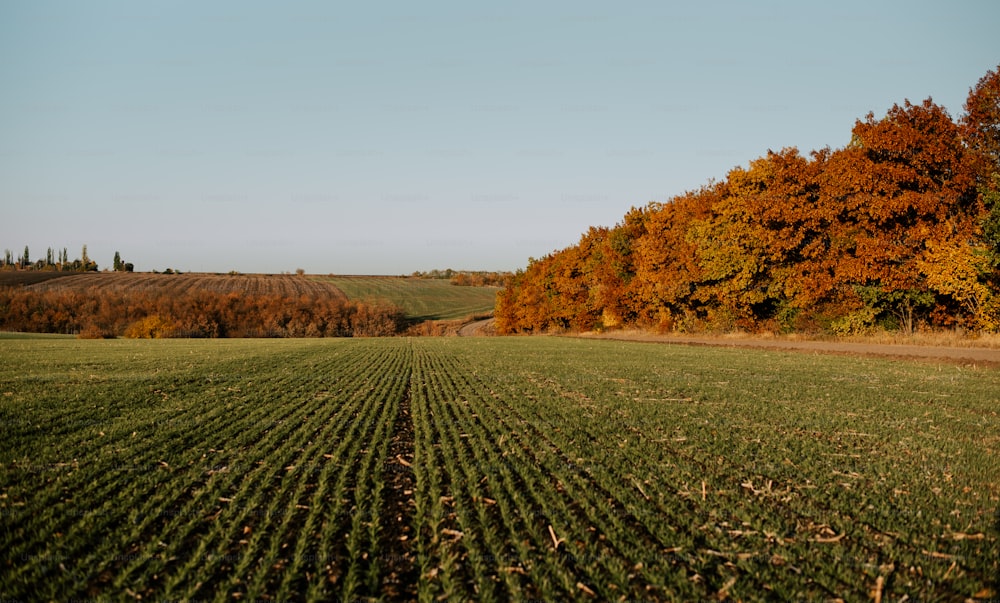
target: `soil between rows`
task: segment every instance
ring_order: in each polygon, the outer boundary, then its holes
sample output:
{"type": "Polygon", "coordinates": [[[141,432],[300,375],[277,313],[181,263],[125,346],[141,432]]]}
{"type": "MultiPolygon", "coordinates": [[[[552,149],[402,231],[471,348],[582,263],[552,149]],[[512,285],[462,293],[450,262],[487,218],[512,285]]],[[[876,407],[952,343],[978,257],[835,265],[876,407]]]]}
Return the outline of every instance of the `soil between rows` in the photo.
{"type": "Polygon", "coordinates": [[[415,600],[417,596],[418,572],[416,560],[414,520],[416,481],[412,466],[415,444],[414,427],[410,408],[411,397],[409,382],[400,403],[400,407],[393,426],[392,437],[384,470],[385,501],[381,513],[380,562],[383,567],[382,597],[386,600],[415,600]]]}

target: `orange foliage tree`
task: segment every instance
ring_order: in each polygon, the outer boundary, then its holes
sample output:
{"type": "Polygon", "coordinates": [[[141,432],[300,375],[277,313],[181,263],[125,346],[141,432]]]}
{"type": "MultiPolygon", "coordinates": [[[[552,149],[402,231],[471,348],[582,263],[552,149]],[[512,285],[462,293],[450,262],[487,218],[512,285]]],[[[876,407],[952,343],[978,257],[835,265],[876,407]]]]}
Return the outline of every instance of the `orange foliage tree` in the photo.
{"type": "Polygon", "coordinates": [[[929,99],[919,104],[894,105],[880,120],[871,114],[855,123],[850,144],[839,150],[824,149],[803,157],[795,148],[770,153],[730,172],[722,182],[629,212],[616,228],[591,228],[577,244],[535,261],[512,277],[498,296],[496,311],[498,333],[642,325],[667,330],[720,329],[777,330],[823,329],[843,333],[869,329],[880,323],[912,332],[920,323],[933,327],[959,325],[985,331],[1000,328],[1000,167],[1000,76],[991,70],[970,93],[965,115],[958,123],[929,99]]]}
{"type": "Polygon", "coordinates": [[[918,309],[938,303],[948,304],[951,300],[933,298],[933,293],[948,295],[930,287],[921,268],[928,241],[942,242],[955,237],[969,242],[975,239],[982,208],[975,190],[973,166],[967,155],[961,129],[944,110],[928,100],[919,105],[894,106],[882,120],[875,120],[872,114],[855,125],[851,144],[831,157],[832,168],[825,184],[826,202],[840,210],[835,226],[841,245],[836,272],[843,287],[864,288],[863,301],[872,314],[886,312],[896,317],[901,327],[911,332],[918,309]]]}
{"type": "Polygon", "coordinates": [[[984,207],[982,243],[986,257],[985,268],[991,289],[995,292],[1000,285],[1000,67],[987,73],[970,92],[965,105],[966,113],[961,122],[970,151],[975,163],[978,188],[984,207]]]}
{"type": "Polygon", "coordinates": [[[703,279],[701,266],[698,260],[698,243],[687,236],[692,224],[708,217],[711,204],[717,193],[717,187],[708,187],[697,193],[689,193],[664,204],[651,204],[643,209],[635,209],[626,216],[626,223],[632,222],[641,223],[641,233],[633,245],[634,253],[635,277],[631,286],[633,312],[639,324],[654,325],[661,330],[694,329],[702,315],[701,308],[694,295],[703,279]]]}

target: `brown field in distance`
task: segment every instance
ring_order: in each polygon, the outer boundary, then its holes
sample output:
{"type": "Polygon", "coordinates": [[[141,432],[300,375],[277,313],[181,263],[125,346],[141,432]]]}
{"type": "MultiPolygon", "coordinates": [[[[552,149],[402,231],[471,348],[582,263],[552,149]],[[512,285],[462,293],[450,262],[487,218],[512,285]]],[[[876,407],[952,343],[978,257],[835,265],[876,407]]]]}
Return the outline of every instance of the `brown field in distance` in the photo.
{"type": "Polygon", "coordinates": [[[196,273],[173,274],[105,272],[72,273],[18,272],[0,273],[0,286],[23,284],[31,290],[41,292],[86,291],[96,287],[112,292],[130,292],[161,293],[178,296],[200,291],[228,294],[299,296],[304,295],[317,295],[343,299],[347,299],[346,295],[332,283],[311,279],[305,276],[286,274],[230,274],[196,273]],[[60,275],[60,278],[51,277],[34,282],[17,282],[30,274],[43,274],[60,275]]]}

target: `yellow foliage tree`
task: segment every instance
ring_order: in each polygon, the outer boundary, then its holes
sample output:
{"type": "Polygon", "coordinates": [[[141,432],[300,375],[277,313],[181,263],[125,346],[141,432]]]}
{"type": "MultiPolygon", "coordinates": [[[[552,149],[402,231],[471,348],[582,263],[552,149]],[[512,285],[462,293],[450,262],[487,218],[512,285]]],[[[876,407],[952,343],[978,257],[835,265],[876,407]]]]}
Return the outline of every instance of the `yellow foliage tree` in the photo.
{"type": "Polygon", "coordinates": [[[985,279],[989,271],[989,260],[986,247],[969,245],[968,242],[951,238],[943,241],[928,240],[924,253],[918,261],[918,268],[924,276],[930,289],[940,294],[952,297],[969,315],[975,328],[987,331],[995,331],[999,325],[997,301],[985,279]]]}
{"type": "Polygon", "coordinates": [[[171,337],[175,330],[173,323],[170,322],[158,315],[150,315],[133,323],[125,330],[124,337],[129,338],[142,338],[146,339],[157,338],[167,338],[171,337]]]}

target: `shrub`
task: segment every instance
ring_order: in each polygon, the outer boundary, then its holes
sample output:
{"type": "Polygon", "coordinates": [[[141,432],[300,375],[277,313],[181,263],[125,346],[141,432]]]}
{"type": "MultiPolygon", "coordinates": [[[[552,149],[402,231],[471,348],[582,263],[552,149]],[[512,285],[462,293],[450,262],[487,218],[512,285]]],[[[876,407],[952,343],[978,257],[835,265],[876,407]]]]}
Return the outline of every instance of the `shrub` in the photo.
{"type": "Polygon", "coordinates": [[[124,333],[124,337],[129,338],[169,338],[175,334],[176,330],[173,324],[158,315],[150,315],[129,325],[124,333]]]}

